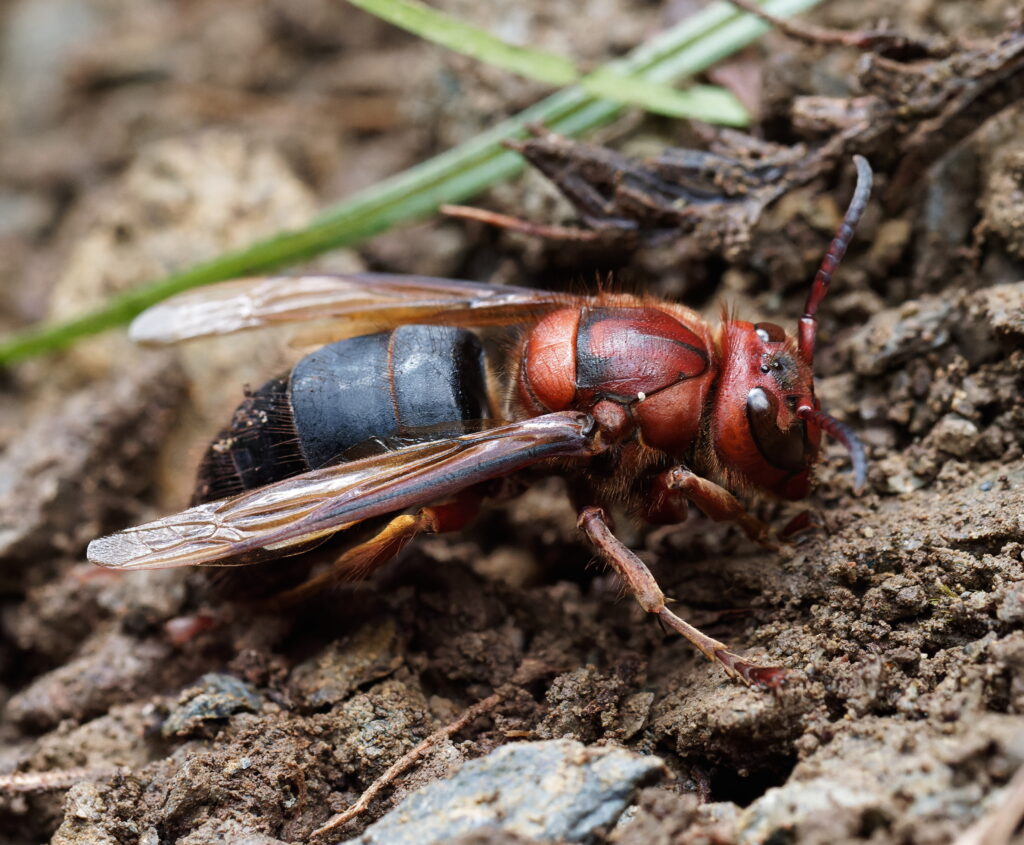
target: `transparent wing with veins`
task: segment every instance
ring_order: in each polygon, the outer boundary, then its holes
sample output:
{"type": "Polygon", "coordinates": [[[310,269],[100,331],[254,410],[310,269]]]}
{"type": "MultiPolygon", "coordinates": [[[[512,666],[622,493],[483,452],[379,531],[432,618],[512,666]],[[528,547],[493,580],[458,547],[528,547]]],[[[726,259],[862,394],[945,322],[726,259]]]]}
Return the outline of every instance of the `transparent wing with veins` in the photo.
{"type": "Polygon", "coordinates": [[[129,329],[132,339],[143,344],[168,344],[200,337],[284,324],[327,322],[322,343],[412,323],[463,326],[513,325],[580,298],[540,290],[421,276],[368,274],[248,278],[208,286],[171,298],[141,313],[129,329]]]}
{"type": "Polygon", "coordinates": [[[589,457],[602,450],[591,417],[574,412],[559,412],[454,438],[412,445],[385,454],[309,472],[222,500],[201,504],[183,512],[92,541],[88,549],[88,560],[103,566],[127,570],[177,567],[189,565],[239,565],[288,554],[303,544],[338,531],[360,521],[448,497],[472,485],[513,473],[547,458],[589,457]]]}

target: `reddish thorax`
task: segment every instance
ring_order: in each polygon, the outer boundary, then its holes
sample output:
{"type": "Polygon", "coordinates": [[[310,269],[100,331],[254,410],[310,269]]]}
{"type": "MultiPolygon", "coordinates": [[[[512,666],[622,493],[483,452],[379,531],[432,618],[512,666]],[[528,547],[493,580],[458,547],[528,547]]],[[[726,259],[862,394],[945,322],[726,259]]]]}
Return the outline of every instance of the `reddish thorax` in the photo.
{"type": "Polygon", "coordinates": [[[559,309],[539,321],[524,338],[515,388],[517,401],[527,413],[539,414],[571,408],[594,413],[600,423],[606,419],[620,437],[638,430],[644,445],[679,456],[689,453],[699,435],[704,405],[716,374],[714,346],[706,323],[687,308],[659,303],[653,306],[631,296],[608,296],[599,305],[559,309]]]}

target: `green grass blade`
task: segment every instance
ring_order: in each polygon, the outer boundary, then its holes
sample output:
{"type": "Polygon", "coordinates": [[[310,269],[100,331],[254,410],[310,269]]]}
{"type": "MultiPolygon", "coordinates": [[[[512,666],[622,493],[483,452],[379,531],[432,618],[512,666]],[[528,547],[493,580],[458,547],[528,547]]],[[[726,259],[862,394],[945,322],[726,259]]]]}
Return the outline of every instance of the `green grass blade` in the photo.
{"type": "Polygon", "coordinates": [[[626,105],[637,106],[665,116],[696,119],[733,126],[749,125],[749,116],[740,102],[727,90],[710,86],[695,86],[683,91],[658,83],[602,71],[583,77],[570,60],[539,50],[512,45],[497,38],[487,32],[427,6],[417,0],[348,0],[354,5],[392,24],[457,53],[549,85],[561,86],[577,82],[591,95],[626,105]]]}
{"type": "Polygon", "coordinates": [[[639,106],[650,112],[672,117],[693,119],[730,126],[741,127],[749,125],[750,115],[737,97],[727,90],[716,86],[694,85],[684,90],[677,90],[669,86],[631,77],[626,77],[608,72],[596,72],[583,79],[581,85],[589,94],[628,105],[639,106]]]}
{"type": "Polygon", "coordinates": [[[415,0],[349,0],[350,3],[390,23],[455,52],[553,86],[565,86],[578,80],[578,72],[570,60],[545,52],[510,44],[478,28],[415,0]]]}
{"type": "MultiPolygon", "coordinates": [[[[399,223],[419,219],[435,211],[440,204],[462,202],[487,187],[517,173],[524,165],[519,156],[500,146],[504,139],[523,137],[527,123],[540,122],[565,135],[574,136],[612,120],[625,108],[620,104],[590,96],[577,85],[561,91],[462,144],[356,194],[314,219],[307,228],[286,232],[120,294],[99,309],[64,323],[32,327],[0,341],[0,365],[68,346],[77,339],[123,325],[146,308],[185,290],[235,277],[268,272],[307,260],[332,249],[354,245],[399,223]]],[[[700,72],[715,62],[747,46],[769,27],[727,3],[717,3],[649,40],[625,57],[608,64],[605,69],[622,76],[633,76],[668,85],[700,72]]],[[[766,0],[764,7],[777,15],[790,16],[817,5],[822,0],[766,0]]]]}

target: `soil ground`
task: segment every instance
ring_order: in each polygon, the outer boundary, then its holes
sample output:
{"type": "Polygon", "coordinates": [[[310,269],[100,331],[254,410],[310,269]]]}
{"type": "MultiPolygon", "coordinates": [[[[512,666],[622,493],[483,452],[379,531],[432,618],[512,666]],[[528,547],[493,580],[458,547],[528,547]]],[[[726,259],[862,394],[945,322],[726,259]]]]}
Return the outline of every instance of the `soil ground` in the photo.
{"type": "MultiPolygon", "coordinates": [[[[293,615],[211,604],[201,572],[109,573],[84,565],[84,544],[95,535],[183,507],[203,447],[251,385],[286,367],[287,348],[246,336],[172,352],[137,351],[116,332],[0,376],[0,773],[76,770],[60,790],[0,791],[0,843],[298,842],[352,801],[404,751],[499,686],[509,691],[504,703],[419,764],[338,837],[354,836],[410,791],[509,741],[567,737],[661,756],[670,772],[602,842],[949,842],[999,804],[1024,755],[1024,630],[1024,111],[1013,105],[940,160],[897,216],[873,203],[824,309],[817,383],[823,404],[861,433],[872,459],[868,491],[854,497],[842,449],[828,447],[810,501],[813,528],[781,555],[755,547],[733,528],[699,518],[654,532],[621,526],[685,617],[743,652],[792,669],[792,682],[774,694],[743,688],[644,616],[582,548],[561,483],[550,479],[508,505],[489,509],[467,533],[418,543],[371,585],[343,585],[293,615]],[[167,635],[166,622],[195,612],[216,615],[217,623],[180,643],[167,635]]],[[[534,100],[541,89],[419,43],[333,0],[201,0],[172,6],[152,0],[20,0],[0,4],[0,329],[79,312],[121,289],[302,222],[329,202],[452,145],[534,100]]],[[[682,259],[670,246],[618,255],[552,246],[442,220],[418,225],[315,262],[316,270],[378,269],[579,289],[612,270],[622,284],[684,299],[716,320],[723,300],[745,317],[792,325],[851,186],[848,174],[799,189],[772,207],[740,262],[682,259]]],[[[521,2],[510,8],[452,0],[442,5],[503,35],[596,63],[700,7],[692,1],[603,0],[588,4],[588,26],[579,26],[577,2],[521,2]]],[[[857,51],[808,47],[774,34],[713,73],[762,111],[758,132],[788,142],[785,104],[801,93],[850,94],[857,51]]],[[[1004,30],[1013,3],[927,0],[902,5],[835,0],[813,16],[815,22],[860,27],[884,15],[911,33],[983,38],[1004,30]]],[[[551,223],[572,216],[539,176],[529,174],[480,200],[496,209],[551,223]]],[[[630,116],[596,137],[630,153],[693,142],[685,123],[630,116]]],[[[780,527],[801,508],[758,502],[759,512],[780,527]]]]}

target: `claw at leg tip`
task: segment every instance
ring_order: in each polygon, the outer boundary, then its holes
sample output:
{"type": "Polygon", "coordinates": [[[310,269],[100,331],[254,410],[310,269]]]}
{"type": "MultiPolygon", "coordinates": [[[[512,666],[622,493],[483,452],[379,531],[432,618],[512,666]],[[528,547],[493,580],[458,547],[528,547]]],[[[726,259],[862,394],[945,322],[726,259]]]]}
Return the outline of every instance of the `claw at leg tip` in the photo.
{"type": "Polygon", "coordinates": [[[782,667],[762,666],[751,663],[738,656],[726,651],[715,651],[715,657],[726,670],[728,674],[740,680],[750,687],[766,690],[775,690],[786,684],[789,676],[788,670],[782,667]]]}

